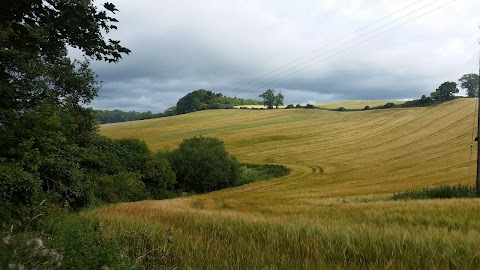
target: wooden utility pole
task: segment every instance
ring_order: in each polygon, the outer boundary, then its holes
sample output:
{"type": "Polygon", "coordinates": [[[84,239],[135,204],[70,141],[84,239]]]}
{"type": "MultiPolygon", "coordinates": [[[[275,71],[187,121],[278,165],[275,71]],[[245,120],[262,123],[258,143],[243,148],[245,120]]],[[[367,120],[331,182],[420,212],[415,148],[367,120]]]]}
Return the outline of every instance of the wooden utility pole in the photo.
{"type": "MultiPolygon", "coordinates": [[[[477,137],[477,164],[476,183],[476,196],[480,198],[480,54],[479,57],[479,78],[478,82],[479,86],[477,94],[478,104],[479,102],[478,111],[478,123],[477,128],[478,132],[477,137]]],[[[478,40],[480,44],[480,37],[478,40]]]]}

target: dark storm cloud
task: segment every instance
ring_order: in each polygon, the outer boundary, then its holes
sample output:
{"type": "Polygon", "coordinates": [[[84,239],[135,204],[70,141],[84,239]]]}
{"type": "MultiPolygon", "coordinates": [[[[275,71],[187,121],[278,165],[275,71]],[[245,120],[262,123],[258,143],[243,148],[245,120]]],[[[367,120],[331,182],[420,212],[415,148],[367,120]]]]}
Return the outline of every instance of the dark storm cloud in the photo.
{"type": "MultiPolygon", "coordinates": [[[[328,1],[303,0],[293,3],[289,1],[222,1],[218,0],[196,1],[181,0],[149,1],[119,1],[115,3],[122,12],[118,14],[119,30],[112,33],[112,38],[118,38],[133,52],[118,64],[92,63],[92,67],[104,84],[100,94],[92,104],[95,108],[131,110],[160,112],[175,104],[177,100],[189,92],[201,88],[245,98],[255,98],[268,87],[285,93],[287,103],[305,103],[360,99],[402,99],[417,98],[432,91],[445,80],[456,81],[462,74],[476,71],[476,9],[480,8],[480,4],[469,0],[462,4],[454,4],[379,37],[370,38],[396,24],[389,25],[369,35],[361,36],[373,28],[353,34],[327,47],[333,41],[400,9],[409,4],[392,0],[375,3],[360,0],[328,1]],[[273,71],[274,72],[250,84],[245,83],[273,71]],[[288,63],[292,65],[278,69],[288,63]],[[300,61],[291,62],[304,56],[300,61]]],[[[425,1],[416,6],[421,7],[430,3],[425,1]]],[[[446,3],[441,1],[434,8],[446,3]]],[[[406,9],[403,14],[413,11],[406,9]]]]}

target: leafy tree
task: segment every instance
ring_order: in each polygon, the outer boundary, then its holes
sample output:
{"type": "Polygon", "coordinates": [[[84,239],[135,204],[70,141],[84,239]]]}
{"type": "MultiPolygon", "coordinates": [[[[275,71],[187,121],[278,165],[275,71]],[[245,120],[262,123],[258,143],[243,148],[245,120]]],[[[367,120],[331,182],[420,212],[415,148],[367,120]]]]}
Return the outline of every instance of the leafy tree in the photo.
{"type": "Polygon", "coordinates": [[[158,155],[153,156],[146,161],[142,173],[141,179],[145,184],[149,192],[154,199],[163,199],[165,193],[174,189],[174,185],[176,182],[176,177],[175,172],[173,172],[169,163],[161,154],[156,154],[158,155]]]}
{"type": "MultiPolygon", "coordinates": [[[[117,20],[109,15],[118,11],[112,3],[106,3],[100,8],[93,4],[93,0],[75,1],[43,0],[6,0],[0,12],[0,158],[4,157],[7,162],[21,166],[24,172],[40,178],[43,190],[55,190],[67,199],[84,202],[88,192],[92,175],[85,173],[85,168],[79,167],[91,137],[95,135],[97,127],[94,112],[86,107],[97,94],[100,86],[89,66],[88,61],[80,62],[69,59],[67,52],[67,47],[73,47],[83,51],[84,55],[92,59],[116,62],[131,51],[115,40],[105,40],[104,35],[116,27],[117,20]]],[[[19,174],[14,170],[8,170],[12,175],[19,174]]]]}
{"type": "Polygon", "coordinates": [[[445,101],[453,99],[455,93],[458,93],[459,91],[455,82],[445,82],[436,89],[436,91],[431,93],[431,96],[434,100],[439,101],[445,101]]]}
{"type": "Polygon", "coordinates": [[[461,88],[466,90],[468,98],[469,97],[478,97],[479,85],[479,75],[474,73],[469,73],[471,74],[466,74],[462,76],[459,80],[461,84],[460,86],[461,88]]]}
{"type": "Polygon", "coordinates": [[[274,104],[276,99],[275,96],[275,91],[272,89],[267,89],[265,92],[258,96],[264,99],[263,100],[263,105],[268,107],[269,109],[273,109],[274,104]]]}
{"type": "Polygon", "coordinates": [[[279,94],[275,95],[275,90],[271,89],[267,89],[265,92],[258,96],[262,98],[263,98],[263,105],[268,107],[268,109],[273,109],[273,106],[276,106],[277,109],[280,105],[283,105],[284,97],[281,93],[277,93],[279,94]]]}
{"type": "Polygon", "coordinates": [[[280,105],[283,105],[284,97],[281,93],[278,93],[275,97],[275,105],[277,109],[280,105]]]}
{"type": "Polygon", "coordinates": [[[177,149],[168,154],[172,169],[176,173],[177,187],[183,191],[202,193],[232,186],[233,187],[239,177],[239,165],[236,159],[230,156],[225,149],[223,142],[215,138],[204,137],[200,136],[184,140],[177,149]]]}
{"type": "Polygon", "coordinates": [[[216,94],[214,92],[202,89],[200,89],[190,93],[183,97],[177,102],[176,109],[176,114],[183,114],[202,110],[213,109],[219,109],[232,108],[233,106],[227,103],[221,93],[216,94]]]}

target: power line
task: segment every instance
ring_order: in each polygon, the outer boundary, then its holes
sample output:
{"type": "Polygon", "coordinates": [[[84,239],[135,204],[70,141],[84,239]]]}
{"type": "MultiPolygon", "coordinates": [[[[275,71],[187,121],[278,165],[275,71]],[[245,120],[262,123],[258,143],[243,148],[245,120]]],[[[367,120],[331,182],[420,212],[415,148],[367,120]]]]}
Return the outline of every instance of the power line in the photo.
{"type": "MultiPolygon", "coordinates": [[[[278,77],[306,64],[315,60],[322,56],[334,51],[346,45],[364,37],[393,23],[397,21],[415,13],[442,0],[436,0],[422,7],[400,17],[381,26],[376,28],[353,39],[349,41],[345,42],[338,46],[315,57],[301,63],[278,74],[256,84],[251,86],[244,90],[239,92],[238,94],[245,92],[249,92],[248,90],[254,89],[256,86],[262,85],[271,80],[278,77]]],[[[327,47],[330,45],[335,43],[336,41],[326,46],[327,47]]],[[[365,27],[360,29],[367,28],[365,27]]],[[[320,49],[315,51],[319,51],[320,49]]]]}
{"type": "Polygon", "coordinates": [[[248,85],[273,73],[284,68],[301,60],[309,56],[310,55],[315,53],[336,43],[337,42],[342,40],[369,27],[394,15],[400,12],[421,2],[425,0],[419,0],[396,11],[376,21],[358,29],[344,36],[333,41],[328,44],[321,47],[321,48],[317,49],[290,62],[273,70],[258,77],[241,85],[236,87],[232,90],[229,91],[232,92],[244,86],[248,85]]]}
{"type": "MultiPolygon", "coordinates": [[[[360,42],[353,45],[345,49],[328,56],[302,68],[289,73],[275,80],[271,81],[269,80],[277,77],[282,74],[286,74],[284,72],[260,83],[255,85],[258,88],[264,87],[270,85],[283,79],[306,69],[318,63],[331,58],[337,55],[357,46],[373,39],[393,30],[409,23],[420,18],[430,14],[458,0],[453,0],[441,6],[414,18],[394,27],[388,29],[378,34],[360,42]]],[[[251,90],[252,87],[238,93],[246,93],[254,91],[255,89],[251,90]]],[[[354,39],[355,40],[364,37],[366,34],[354,39]]],[[[287,71],[300,67],[301,65],[297,66],[287,71]]],[[[306,62],[310,62],[313,60],[318,58],[317,56],[313,59],[306,62]]],[[[337,49],[346,44],[344,44],[336,48],[337,49]]],[[[376,29],[377,30],[384,27],[383,26],[376,29]]],[[[416,11],[423,9],[423,7],[416,11]]],[[[369,35],[372,31],[368,33],[369,35]]],[[[439,1],[434,1],[437,2],[439,1]]]]}

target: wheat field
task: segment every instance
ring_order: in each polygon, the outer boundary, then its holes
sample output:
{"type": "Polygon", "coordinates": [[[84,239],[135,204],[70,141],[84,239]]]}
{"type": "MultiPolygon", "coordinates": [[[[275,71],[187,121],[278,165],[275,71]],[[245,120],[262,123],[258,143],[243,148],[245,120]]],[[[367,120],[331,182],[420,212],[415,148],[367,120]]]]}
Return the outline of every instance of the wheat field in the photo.
{"type": "Polygon", "coordinates": [[[318,107],[326,109],[337,109],[341,107],[348,109],[360,110],[366,108],[364,107],[368,106],[372,108],[385,105],[387,103],[393,103],[397,105],[403,104],[405,102],[401,101],[393,101],[371,100],[354,100],[352,101],[347,101],[335,102],[323,103],[315,104],[316,107],[318,107]]]}
{"type": "Polygon", "coordinates": [[[147,256],[165,245],[162,241],[163,230],[170,229],[175,232],[174,241],[170,249],[169,267],[185,269],[340,269],[351,268],[374,269],[480,269],[480,201],[473,199],[417,201],[392,201],[388,199],[395,192],[447,184],[474,184],[476,155],[475,147],[471,148],[476,121],[476,99],[458,99],[441,105],[424,108],[393,109],[347,112],[302,109],[280,110],[216,110],[142,121],[101,125],[101,133],[112,138],[138,138],[146,141],[152,150],[172,150],[184,139],[199,135],[216,137],[224,141],[228,151],[242,162],[282,164],[292,169],[291,174],[281,178],[199,195],[168,200],[118,204],[90,212],[102,220],[102,227],[106,234],[129,243],[134,251],[132,255],[154,263],[156,256],[147,256]]]}

